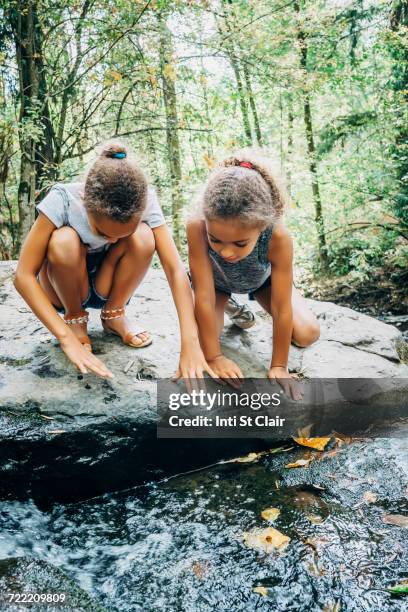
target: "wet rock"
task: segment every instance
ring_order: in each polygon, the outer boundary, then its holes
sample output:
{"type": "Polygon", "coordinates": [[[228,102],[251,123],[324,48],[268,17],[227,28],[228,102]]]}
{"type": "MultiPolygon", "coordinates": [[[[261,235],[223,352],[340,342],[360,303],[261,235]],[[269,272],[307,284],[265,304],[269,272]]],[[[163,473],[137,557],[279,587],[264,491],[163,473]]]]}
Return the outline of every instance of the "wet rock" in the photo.
{"type": "Polygon", "coordinates": [[[0,578],[1,610],[15,612],[22,610],[31,610],[45,612],[54,612],[59,609],[75,610],[77,612],[107,612],[105,608],[92,598],[72,580],[58,568],[42,560],[28,557],[20,557],[16,558],[8,558],[0,560],[0,578]],[[52,602],[42,601],[40,603],[8,604],[9,597],[5,594],[16,594],[20,596],[20,601],[25,597],[29,599],[34,594],[49,596],[63,596],[63,601],[52,602]]]}
{"type": "MultiPolygon", "coordinates": [[[[3,298],[0,307],[0,497],[11,496],[70,500],[100,494],[109,487],[123,488],[161,474],[172,473],[186,466],[192,469],[219,459],[237,455],[238,447],[242,454],[267,444],[259,441],[203,440],[164,441],[156,439],[156,379],[171,377],[177,368],[179,349],[179,336],[176,312],[163,271],[151,269],[128,308],[129,316],[141,327],[152,331],[155,340],[151,346],[137,350],[123,345],[118,337],[102,335],[98,311],[91,310],[89,331],[95,352],[115,374],[114,381],[101,380],[90,374],[81,377],[67,360],[56,342],[26,307],[12,285],[12,274],[16,262],[2,262],[0,266],[0,288],[3,298]]],[[[307,349],[290,348],[290,368],[310,377],[407,377],[408,369],[400,360],[401,335],[397,329],[371,318],[331,304],[310,301],[311,307],[319,318],[322,328],[321,340],[307,349]]],[[[226,355],[235,358],[247,376],[264,377],[271,352],[271,320],[256,306],[258,324],[246,333],[226,324],[222,341],[226,355]]]]}

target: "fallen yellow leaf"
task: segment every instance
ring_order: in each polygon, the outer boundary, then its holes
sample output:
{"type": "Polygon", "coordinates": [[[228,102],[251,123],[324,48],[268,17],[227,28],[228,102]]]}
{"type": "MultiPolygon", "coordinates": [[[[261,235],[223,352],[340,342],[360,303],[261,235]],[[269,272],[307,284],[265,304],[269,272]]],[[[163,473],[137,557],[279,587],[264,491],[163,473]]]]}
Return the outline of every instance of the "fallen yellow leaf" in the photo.
{"type": "Polygon", "coordinates": [[[247,547],[266,552],[271,552],[276,549],[283,550],[288,545],[290,538],[272,527],[269,527],[265,529],[253,529],[252,531],[243,533],[244,542],[247,547]]]}
{"type": "Polygon", "coordinates": [[[309,458],[311,459],[300,459],[292,463],[285,465],[285,468],[294,468],[307,467],[313,459],[314,458],[309,458]]]}
{"type": "Polygon", "coordinates": [[[316,437],[312,438],[304,437],[299,437],[297,438],[293,438],[296,443],[302,446],[306,446],[315,450],[323,451],[327,445],[331,438],[329,437],[316,437]]]}
{"type": "Polygon", "coordinates": [[[280,514],[280,510],[277,508],[267,508],[261,512],[261,517],[266,520],[271,521],[276,520],[280,514]]]}
{"type": "Polygon", "coordinates": [[[256,461],[261,455],[265,454],[264,452],[258,453],[252,452],[247,455],[242,457],[232,459],[223,461],[220,463],[232,463],[236,462],[243,463],[247,463],[256,461]]]}
{"type": "Polygon", "coordinates": [[[263,596],[268,596],[268,592],[269,592],[267,588],[262,586],[258,586],[253,588],[253,592],[256,593],[257,593],[263,596]]]}

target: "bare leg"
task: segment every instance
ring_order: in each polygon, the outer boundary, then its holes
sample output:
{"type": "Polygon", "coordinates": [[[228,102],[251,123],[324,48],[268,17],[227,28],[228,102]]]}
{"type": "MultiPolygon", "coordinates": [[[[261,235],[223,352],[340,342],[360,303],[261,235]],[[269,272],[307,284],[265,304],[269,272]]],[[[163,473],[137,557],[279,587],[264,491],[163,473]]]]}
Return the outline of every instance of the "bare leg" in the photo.
{"type": "Polygon", "coordinates": [[[216,291],[216,298],[215,309],[217,325],[218,337],[221,335],[224,325],[224,318],[225,308],[229,298],[229,295],[218,291],[216,291]]]}
{"type": "MultiPolygon", "coordinates": [[[[155,244],[153,232],[147,224],[141,223],[131,236],[120,240],[110,248],[108,253],[104,259],[96,278],[95,284],[96,292],[107,299],[106,309],[123,308],[145,275],[150,265],[155,248],[155,244]]],[[[132,327],[126,316],[121,318],[105,321],[105,326],[115,331],[123,338],[131,331],[132,327]]],[[[138,345],[138,338],[142,344],[150,335],[141,333],[134,337],[132,341],[138,345]]]]}
{"type": "MultiPolygon", "coordinates": [[[[298,346],[303,347],[307,347],[316,341],[320,335],[320,326],[315,316],[308,307],[305,299],[294,286],[292,292],[293,327],[292,338],[292,342],[298,346]]],[[[271,315],[271,287],[267,287],[254,294],[257,302],[271,315]]]]}
{"type": "MultiPolygon", "coordinates": [[[[53,232],[49,241],[46,258],[38,276],[40,284],[47,294],[51,301],[55,306],[64,308],[66,316],[78,316],[82,310],[82,304],[88,296],[89,286],[86,265],[86,249],[75,230],[69,227],[62,227],[53,232]]],[[[87,336],[87,324],[71,325],[72,332],[79,337],[87,336]]]]}

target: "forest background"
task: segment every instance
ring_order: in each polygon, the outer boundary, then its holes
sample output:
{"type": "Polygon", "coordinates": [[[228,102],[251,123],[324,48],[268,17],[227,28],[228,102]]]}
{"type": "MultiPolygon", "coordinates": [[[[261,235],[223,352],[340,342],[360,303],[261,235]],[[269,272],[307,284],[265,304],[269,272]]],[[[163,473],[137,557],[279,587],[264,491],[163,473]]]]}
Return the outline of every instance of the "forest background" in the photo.
{"type": "Polygon", "coordinates": [[[35,205],[56,181],[73,181],[84,169],[98,143],[113,136],[125,139],[144,160],[179,248],[185,256],[184,218],[196,189],[220,157],[243,145],[265,146],[277,160],[293,202],[287,221],[293,233],[299,281],[309,291],[319,286],[324,298],[328,293],[381,299],[399,311],[407,297],[408,179],[408,0],[117,0],[0,0],[0,259],[16,258],[23,240],[35,218],[35,205]]]}

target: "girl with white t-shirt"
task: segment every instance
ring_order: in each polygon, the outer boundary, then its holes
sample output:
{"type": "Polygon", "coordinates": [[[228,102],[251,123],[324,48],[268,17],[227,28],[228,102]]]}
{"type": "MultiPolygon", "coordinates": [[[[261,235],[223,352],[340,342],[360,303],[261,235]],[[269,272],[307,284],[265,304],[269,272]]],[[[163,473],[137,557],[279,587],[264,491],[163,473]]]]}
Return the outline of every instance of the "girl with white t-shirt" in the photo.
{"type": "Polygon", "coordinates": [[[87,334],[88,307],[100,308],[102,324],[106,332],[120,336],[125,344],[139,349],[152,343],[151,333],[134,329],[125,315],[125,307],[150,266],[153,253],[157,251],[171,288],[180,323],[181,349],[177,376],[185,378],[201,378],[205,371],[213,376],[200,347],[189,281],[154,192],[148,185],[146,178],[130,151],[121,143],[113,142],[106,144],[88,172],[85,183],[57,184],[37,207],[39,214],[23,245],[15,277],[15,286],[35,314],[58,340],[65,354],[83,374],[90,370],[103,377],[113,377],[106,365],[93,354],[90,340],[87,334]],[[56,309],[64,313],[63,319],[57,315],[56,309]]]}

